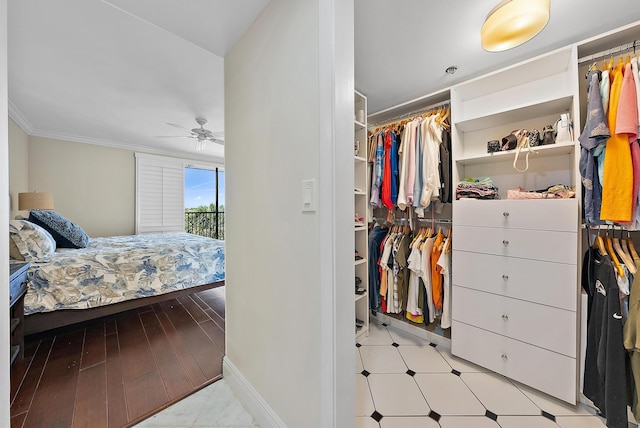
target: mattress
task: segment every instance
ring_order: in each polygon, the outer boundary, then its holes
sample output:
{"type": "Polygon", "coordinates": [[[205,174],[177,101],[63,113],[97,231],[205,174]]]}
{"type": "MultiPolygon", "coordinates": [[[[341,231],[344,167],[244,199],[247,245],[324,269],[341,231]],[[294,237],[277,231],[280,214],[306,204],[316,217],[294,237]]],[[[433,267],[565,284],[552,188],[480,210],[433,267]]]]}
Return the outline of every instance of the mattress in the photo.
{"type": "Polygon", "coordinates": [[[27,273],[28,288],[24,301],[26,315],[65,309],[84,309],[107,305],[124,301],[158,295],[195,286],[225,280],[224,241],[186,233],[167,233],[96,238],[92,238],[86,248],[59,251],[48,257],[33,261],[27,273]]]}

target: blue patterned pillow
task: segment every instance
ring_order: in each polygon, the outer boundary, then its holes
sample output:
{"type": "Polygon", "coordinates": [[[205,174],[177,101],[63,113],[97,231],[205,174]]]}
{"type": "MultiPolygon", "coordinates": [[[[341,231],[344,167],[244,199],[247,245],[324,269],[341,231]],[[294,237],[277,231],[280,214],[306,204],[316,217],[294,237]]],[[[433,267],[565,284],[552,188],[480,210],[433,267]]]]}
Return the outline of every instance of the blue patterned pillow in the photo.
{"type": "Polygon", "coordinates": [[[43,228],[35,224],[25,220],[11,220],[9,223],[10,238],[15,244],[20,253],[26,261],[43,258],[48,256],[54,253],[56,249],[56,243],[52,236],[43,228]]]}
{"type": "Polygon", "coordinates": [[[31,210],[29,217],[30,221],[46,229],[54,238],[58,247],[63,248],[85,248],[88,244],[89,238],[82,228],[54,211],[44,210],[31,210]]]}

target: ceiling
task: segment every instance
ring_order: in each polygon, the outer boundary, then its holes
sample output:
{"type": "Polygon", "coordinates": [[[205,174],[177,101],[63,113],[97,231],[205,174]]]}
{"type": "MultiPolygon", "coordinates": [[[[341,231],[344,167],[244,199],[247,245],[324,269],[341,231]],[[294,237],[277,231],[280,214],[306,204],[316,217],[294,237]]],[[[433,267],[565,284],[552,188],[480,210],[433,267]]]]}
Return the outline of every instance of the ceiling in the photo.
{"type": "MultiPolygon", "coordinates": [[[[267,5],[270,0],[242,0],[240,8],[235,0],[9,0],[8,16],[9,104],[10,115],[30,135],[114,146],[212,161],[221,160],[224,155],[223,146],[209,142],[204,152],[195,152],[195,140],[177,137],[185,134],[167,122],[190,128],[196,127],[195,117],[208,118],[207,130],[224,131],[224,57],[267,5]]],[[[601,2],[578,0],[551,0],[551,21],[537,37],[521,46],[502,53],[488,53],[481,49],[479,35],[483,19],[499,0],[451,0],[438,2],[423,0],[355,0],[355,87],[367,96],[371,113],[435,92],[459,82],[549,50],[640,20],[639,0],[608,0],[605,8],[601,2]],[[459,67],[454,76],[444,72],[450,64],[459,67]]]]}

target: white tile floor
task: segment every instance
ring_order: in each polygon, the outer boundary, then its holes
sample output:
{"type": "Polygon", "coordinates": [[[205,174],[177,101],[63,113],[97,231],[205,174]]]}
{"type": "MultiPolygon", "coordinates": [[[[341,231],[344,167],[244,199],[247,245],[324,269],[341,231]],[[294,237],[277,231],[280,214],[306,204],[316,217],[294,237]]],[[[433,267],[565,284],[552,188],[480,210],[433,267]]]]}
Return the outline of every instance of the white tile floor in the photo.
{"type": "Polygon", "coordinates": [[[175,404],[137,425],[134,427],[147,428],[188,428],[197,427],[220,428],[259,428],[253,418],[243,407],[225,381],[222,379],[175,404]]]}
{"type": "MultiPolygon", "coordinates": [[[[597,416],[594,408],[581,404],[575,407],[465,361],[452,356],[449,349],[441,345],[432,344],[416,336],[374,322],[370,324],[369,336],[361,340],[357,347],[355,368],[356,376],[357,428],[406,428],[421,427],[432,428],[602,428],[606,426],[603,419],[597,416]]],[[[630,423],[628,427],[637,427],[630,423]]]]}
{"type": "MultiPolygon", "coordinates": [[[[447,348],[440,345],[436,346],[416,336],[372,322],[369,336],[361,340],[356,349],[356,428],[602,428],[606,425],[593,408],[582,404],[574,407],[453,356],[447,348]]],[[[137,425],[141,428],[185,428],[189,427],[236,428],[258,428],[257,424],[242,406],[223,379],[137,425]]]]}

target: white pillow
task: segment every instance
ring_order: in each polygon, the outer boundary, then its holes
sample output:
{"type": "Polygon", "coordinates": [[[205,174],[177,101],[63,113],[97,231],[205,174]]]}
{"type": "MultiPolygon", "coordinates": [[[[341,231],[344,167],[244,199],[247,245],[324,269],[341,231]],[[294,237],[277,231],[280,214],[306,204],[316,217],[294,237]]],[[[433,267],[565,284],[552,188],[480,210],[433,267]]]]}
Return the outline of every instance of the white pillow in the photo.
{"type": "Polygon", "coordinates": [[[9,229],[10,237],[26,261],[35,260],[49,256],[55,253],[56,247],[55,241],[49,232],[37,225],[26,220],[10,220],[9,229]]]}

